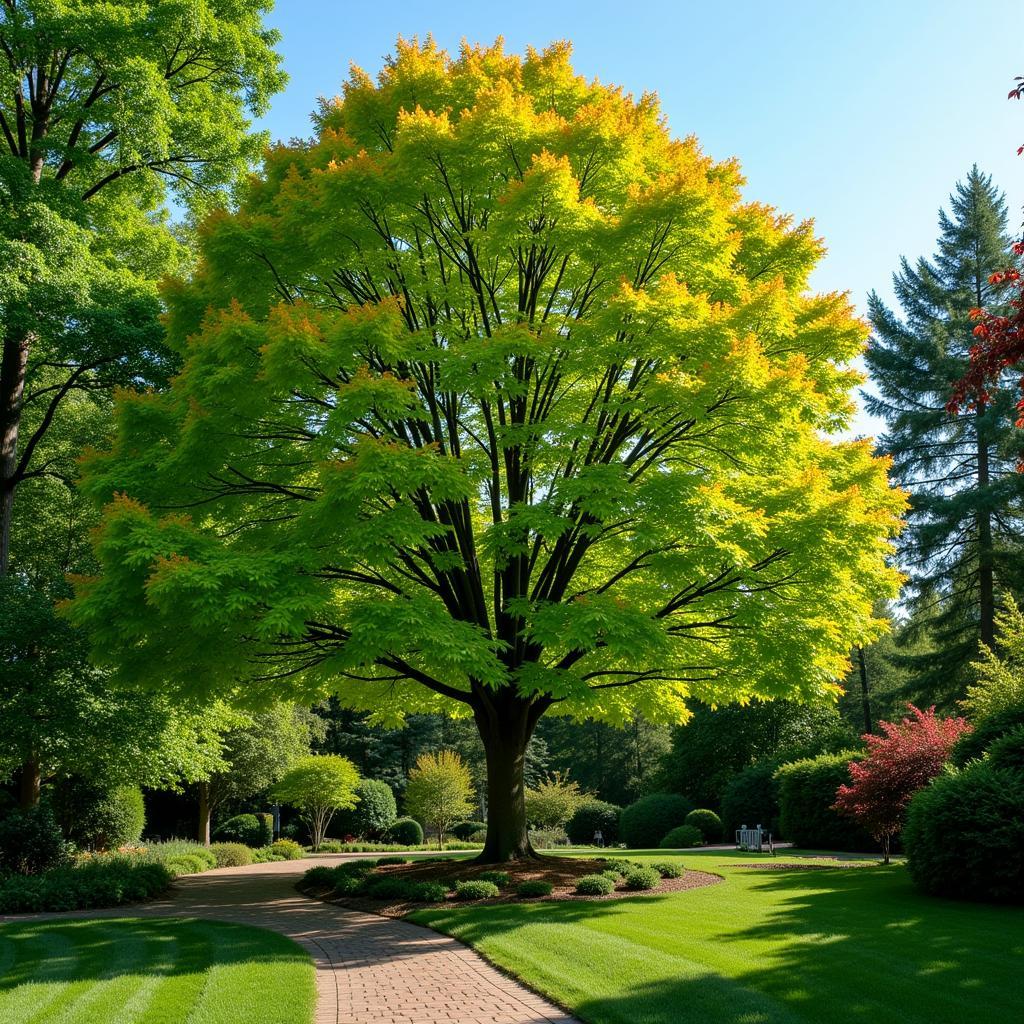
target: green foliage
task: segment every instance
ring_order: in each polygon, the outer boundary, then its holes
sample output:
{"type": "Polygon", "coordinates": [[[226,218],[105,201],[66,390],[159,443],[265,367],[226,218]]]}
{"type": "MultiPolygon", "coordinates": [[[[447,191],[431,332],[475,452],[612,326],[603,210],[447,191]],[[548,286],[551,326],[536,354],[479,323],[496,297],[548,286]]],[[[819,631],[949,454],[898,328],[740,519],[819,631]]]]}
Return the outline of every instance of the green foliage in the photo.
{"type": "Polygon", "coordinates": [[[782,837],[801,847],[830,850],[871,851],[878,847],[870,835],[850,818],[840,815],[834,808],[839,785],[850,783],[848,767],[851,762],[863,759],[863,754],[851,750],[843,753],[821,755],[816,758],[799,760],[781,766],[775,774],[779,784],[779,826],[782,837]]]}
{"type": "Polygon", "coordinates": [[[305,851],[301,844],[286,838],[280,838],[273,843],[270,848],[272,854],[284,860],[291,860],[300,859],[305,856],[305,851]]]}
{"type": "Polygon", "coordinates": [[[1024,553],[1020,544],[1024,479],[1013,470],[1022,450],[1019,432],[1014,430],[1010,390],[956,416],[945,409],[955,383],[966,373],[974,339],[971,307],[997,308],[1001,298],[988,276],[1014,264],[1005,197],[976,166],[951,195],[949,210],[940,212],[938,247],[934,259],[903,260],[893,283],[901,311],[892,311],[872,292],[868,306],[874,334],[865,357],[873,387],[864,393],[867,409],[887,424],[878,447],[893,458],[891,478],[912,494],[907,527],[900,540],[899,561],[910,577],[907,598],[917,633],[931,640],[925,650],[899,658],[911,671],[907,695],[947,706],[963,695],[980,640],[992,640],[995,597],[999,591],[1019,592],[1024,582],[1024,553]]]}
{"type": "Polygon", "coordinates": [[[165,290],[169,344],[188,357],[167,393],[124,396],[113,448],[88,460],[86,489],[107,506],[96,543],[100,574],[81,587],[73,616],[92,631],[96,654],[124,675],[195,695],[229,685],[253,694],[337,691],[338,700],[395,724],[414,711],[472,717],[515,769],[510,798],[518,805],[527,726],[551,702],[567,717],[681,722],[689,699],[818,698],[835,693],[852,642],[878,633],[871,602],[898,587],[885,555],[904,503],[866,442],[842,440],[864,330],[845,297],[808,290],[821,249],[810,224],[797,224],[742,196],[739,167],[706,159],[694,140],[673,140],[651,95],[640,98],[574,74],[566,46],[520,58],[470,46],[455,60],[428,44],[402,44],[378,79],[355,70],[342,98],[319,111],[314,140],[273,149],[234,210],[205,225],[197,273],[165,290]]]}
{"type": "Polygon", "coordinates": [[[967,693],[962,705],[969,719],[980,724],[995,716],[1024,714],[1024,615],[1011,597],[1007,597],[1007,607],[996,615],[995,621],[999,647],[998,652],[988,647],[982,649],[980,661],[973,663],[978,679],[967,687],[967,693]]]}
{"type": "Polygon", "coordinates": [[[387,838],[394,843],[411,846],[423,844],[424,839],[423,828],[415,819],[407,817],[401,817],[388,829],[387,838]]]}
{"type": "Polygon", "coordinates": [[[478,873],[475,877],[480,880],[492,882],[500,888],[508,887],[511,876],[507,871],[497,870],[489,870],[478,873]]]}
{"type": "Polygon", "coordinates": [[[480,900],[499,896],[499,887],[494,882],[483,880],[464,880],[456,882],[454,889],[455,899],[465,901],[480,900]]]}
{"type": "Polygon", "coordinates": [[[174,874],[164,865],[135,858],[118,856],[98,858],[79,865],[54,868],[31,876],[13,875],[0,879],[0,913],[45,912],[59,912],[108,907],[150,899],[165,892],[174,874]]]}
{"type": "Polygon", "coordinates": [[[713,811],[700,808],[692,811],[686,816],[685,824],[695,827],[699,830],[705,843],[713,844],[721,841],[723,833],[722,819],[713,811]]]}
{"type": "Polygon", "coordinates": [[[445,900],[449,889],[443,883],[428,881],[410,883],[410,890],[411,899],[417,902],[437,903],[445,900]]]}
{"type": "Polygon", "coordinates": [[[464,821],[458,822],[452,826],[451,832],[456,838],[464,841],[468,840],[475,834],[482,831],[486,833],[486,823],[477,821],[464,821]]]}
{"type": "Polygon", "coordinates": [[[607,895],[614,891],[615,883],[612,879],[603,874],[591,874],[582,876],[576,881],[575,888],[576,893],[580,895],[596,896],[607,895]]]}
{"type": "Polygon", "coordinates": [[[952,764],[962,767],[970,761],[981,757],[997,739],[1024,726],[1024,706],[997,712],[977,723],[972,731],[963,735],[954,747],[950,759],[952,764]]]}
{"type": "Polygon", "coordinates": [[[357,799],[356,808],[349,810],[339,810],[332,824],[332,830],[335,834],[344,836],[349,835],[376,839],[384,835],[397,819],[397,806],[393,792],[390,786],[383,782],[371,779],[361,779],[354,789],[357,799]]]}
{"type": "Polygon", "coordinates": [[[1020,726],[1000,737],[992,743],[987,752],[986,760],[993,769],[1005,769],[1024,772],[1024,726],[1020,726]]]}
{"type": "Polygon", "coordinates": [[[552,894],[553,888],[552,884],[543,880],[536,879],[519,882],[515,888],[515,893],[518,897],[531,899],[546,897],[552,894]]]}
{"type": "Polygon", "coordinates": [[[470,809],[473,792],[471,777],[467,767],[456,752],[444,750],[434,754],[422,754],[410,773],[405,795],[405,803],[408,813],[436,831],[439,847],[443,845],[445,834],[455,822],[462,820],[470,809]]]}
{"type": "Polygon", "coordinates": [[[657,847],[662,838],[674,827],[683,824],[687,815],[693,808],[691,803],[685,798],[676,794],[658,793],[647,796],[622,810],[620,818],[620,836],[627,846],[634,848],[657,847]]]}
{"type": "Polygon", "coordinates": [[[661,839],[657,845],[664,849],[689,848],[700,846],[704,843],[704,836],[699,828],[691,824],[683,824],[672,829],[661,839]]]}
{"type": "Polygon", "coordinates": [[[69,853],[67,845],[49,804],[44,801],[27,810],[10,810],[0,821],[0,872],[11,872],[27,875],[35,875],[63,864],[68,858],[69,853]]]}
{"type": "Polygon", "coordinates": [[[378,858],[376,862],[377,866],[400,865],[410,863],[410,858],[402,856],[385,856],[378,858]]]}
{"type": "Polygon", "coordinates": [[[754,827],[760,825],[778,836],[779,831],[778,820],[779,811],[778,796],[778,782],[775,776],[778,766],[775,762],[764,762],[749,767],[732,777],[723,790],[721,813],[725,837],[731,841],[736,829],[742,826],[754,827]]]}
{"type": "Polygon", "coordinates": [[[683,876],[685,868],[678,862],[659,862],[649,865],[659,873],[662,878],[676,879],[683,876]]]}
{"type": "Polygon", "coordinates": [[[145,808],[142,794],[137,786],[114,786],[106,789],[77,778],[60,781],[52,795],[52,802],[57,820],[65,836],[79,848],[106,850],[137,844],[145,826],[145,808]]]}
{"type": "Polygon", "coordinates": [[[619,828],[619,818],[622,809],[616,805],[592,798],[584,798],[577,806],[572,816],[566,824],[566,831],[571,842],[578,845],[592,844],[596,832],[601,831],[604,844],[609,845],[617,841],[619,828]]]}
{"type": "Polygon", "coordinates": [[[656,888],[659,884],[662,876],[658,870],[652,866],[644,866],[631,869],[625,876],[624,883],[626,890],[648,890],[656,888]]]}
{"type": "Polygon", "coordinates": [[[216,859],[216,867],[235,867],[246,866],[254,863],[253,851],[250,847],[241,843],[224,842],[222,843],[213,843],[210,848],[216,859]]]}
{"type": "Polygon", "coordinates": [[[301,818],[309,828],[313,849],[318,849],[336,810],[354,808],[358,799],[356,789],[359,779],[355,768],[349,759],[334,755],[308,755],[295,761],[272,790],[274,798],[299,809],[301,818]]]}
{"type": "Polygon", "coordinates": [[[976,761],[962,769],[950,768],[912,798],[903,837],[911,878],[926,893],[947,897],[1013,903],[1024,902],[1024,774],[1018,769],[997,767],[986,761],[976,761]]]}
{"type": "Polygon", "coordinates": [[[301,887],[321,891],[331,891],[334,887],[336,875],[334,868],[326,866],[316,866],[305,871],[301,883],[301,887]]]}
{"type": "Polygon", "coordinates": [[[582,794],[577,783],[557,772],[551,776],[542,780],[533,788],[528,788],[525,795],[526,815],[530,824],[536,828],[549,830],[563,827],[573,815],[582,798],[582,794]]]}
{"type": "Polygon", "coordinates": [[[210,848],[196,842],[184,840],[173,840],[165,842],[148,844],[141,856],[148,862],[167,865],[171,861],[186,862],[194,866],[197,871],[206,870],[216,867],[216,858],[210,848]]]}
{"type": "Polygon", "coordinates": [[[241,843],[249,847],[259,848],[270,844],[266,839],[263,825],[254,813],[245,813],[231,817],[218,826],[214,833],[214,837],[217,841],[235,843],[241,843]]]}

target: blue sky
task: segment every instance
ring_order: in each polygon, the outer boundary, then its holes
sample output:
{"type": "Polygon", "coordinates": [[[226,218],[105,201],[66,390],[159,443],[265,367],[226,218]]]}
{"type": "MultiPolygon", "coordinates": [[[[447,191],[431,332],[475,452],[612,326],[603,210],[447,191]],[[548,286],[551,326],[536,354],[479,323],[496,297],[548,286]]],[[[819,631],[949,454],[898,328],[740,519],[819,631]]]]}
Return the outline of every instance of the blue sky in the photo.
{"type": "Polygon", "coordinates": [[[1024,159],[1015,150],[1024,140],[1024,102],[1004,99],[1015,74],[1024,74],[1024,6],[983,0],[880,0],[716,4],[654,0],[643,3],[518,0],[512,3],[393,0],[372,4],[302,0],[279,0],[270,20],[284,35],[280,46],[291,81],[262,122],[275,139],[309,135],[309,115],[318,96],[337,94],[352,61],[375,74],[398,37],[432,34],[442,46],[455,50],[461,39],[488,43],[500,34],[511,51],[564,38],[573,42],[577,70],[636,92],[657,91],[674,134],[695,134],[711,157],[739,157],[748,181],[747,195],[803,218],[813,218],[830,251],[813,281],[819,289],[849,291],[860,309],[872,287],[886,295],[900,256],[929,254],[934,247],[937,213],[955,183],[976,162],[1007,192],[1016,225],[1024,199],[1024,159]]]}

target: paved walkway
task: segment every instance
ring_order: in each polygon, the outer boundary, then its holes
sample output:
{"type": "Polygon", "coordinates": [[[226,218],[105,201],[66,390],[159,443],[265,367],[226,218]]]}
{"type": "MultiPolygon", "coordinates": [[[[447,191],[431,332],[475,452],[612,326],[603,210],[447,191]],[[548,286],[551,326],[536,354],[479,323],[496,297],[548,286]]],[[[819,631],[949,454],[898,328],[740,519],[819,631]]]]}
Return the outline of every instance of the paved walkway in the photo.
{"type": "Polygon", "coordinates": [[[315,963],[317,984],[316,1024],[578,1024],[574,1019],[485,962],[479,955],[454,939],[404,921],[346,909],[304,897],[294,890],[295,881],[313,864],[338,864],[344,857],[321,858],[221,869],[179,878],[170,898],[145,905],[84,913],[74,916],[188,916],[250,924],[283,933],[310,951],[315,963]]]}

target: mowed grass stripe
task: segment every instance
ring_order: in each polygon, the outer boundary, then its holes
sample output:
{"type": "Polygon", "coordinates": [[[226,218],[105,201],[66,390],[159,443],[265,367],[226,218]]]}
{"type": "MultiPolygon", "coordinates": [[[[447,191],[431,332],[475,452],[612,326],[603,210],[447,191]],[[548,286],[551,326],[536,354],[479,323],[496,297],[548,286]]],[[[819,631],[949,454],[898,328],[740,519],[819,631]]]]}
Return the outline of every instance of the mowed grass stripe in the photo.
{"type": "Polygon", "coordinates": [[[300,947],[276,933],[239,925],[183,919],[101,919],[13,923],[0,926],[0,958],[13,965],[0,982],[0,1020],[5,1024],[275,1024],[310,1024],[315,1002],[314,970],[310,958],[300,947]]]}

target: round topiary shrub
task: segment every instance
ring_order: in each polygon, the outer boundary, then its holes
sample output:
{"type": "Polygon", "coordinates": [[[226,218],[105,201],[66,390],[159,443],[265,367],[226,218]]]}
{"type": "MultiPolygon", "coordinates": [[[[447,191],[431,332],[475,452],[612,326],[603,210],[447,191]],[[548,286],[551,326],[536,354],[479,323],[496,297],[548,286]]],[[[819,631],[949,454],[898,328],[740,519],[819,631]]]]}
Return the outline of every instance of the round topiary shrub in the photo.
{"type": "Polygon", "coordinates": [[[448,888],[443,883],[431,881],[415,882],[410,886],[411,899],[417,902],[433,903],[442,902],[446,899],[448,888]]]}
{"type": "Polygon", "coordinates": [[[628,872],[625,877],[625,889],[634,891],[649,890],[656,888],[662,877],[658,870],[653,867],[644,866],[635,868],[628,872]]]}
{"type": "Polygon", "coordinates": [[[542,880],[536,879],[521,882],[516,886],[515,891],[516,895],[522,898],[536,898],[545,897],[551,895],[553,888],[552,884],[542,880]]]}
{"type": "Polygon", "coordinates": [[[699,829],[689,824],[684,824],[673,829],[662,838],[659,844],[660,848],[667,849],[692,848],[702,845],[703,837],[699,829]]]}
{"type": "Polygon", "coordinates": [[[620,836],[627,846],[633,848],[656,848],[659,842],[671,829],[683,824],[687,815],[693,808],[686,798],[676,794],[656,793],[642,798],[624,809],[620,817],[620,836]]]}
{"type": "Polygon", "coordinates": [[[414,818],[404,817],[396,820],[388,829],[385,836],[386,840],[395,844],[408,846],[421,845],[423,841],[423,828],[414,818]]]}
{"type": "Polygon", "coordinates": [[[615,884],[612,879],[601,874],[593,874],[580,877],[576,883],[575,888],[576,894],[592,896],[608,895],[614,891],[615,884]]]}
{"type": "Polygon", "coordinates": [[[505,887],[509,884],[511,875],[506,871],[498,870],[490,870],[479,873],[476,877],[481,880],[491,882],[501,888],[505,887]]]}
{"type": "Polygon", "coordinates": [[[216,867],[233,867],[246,866],[252,864],[254,860],[251,848],[241,843],[213,843],[210,848],[216,859],[216,867]]]}
{"type": "Polygon", "coordinates": [[[398,817],[396,801],[391,787],[381,780],[363,779],[356,784],[355,791],[358,801],[354,808],[337,811],[331,825],[331,834],[335,836],[344,836],[353,835],[365,838],[376,839],[386,834],[387,830],[395,823],[398,817]]]}
{"type": "Polygon", "coordinates": [[[683,877],[684,869],[681,864],[669,862],[658,862],[649,866],[658,871],[662,878],[668,878],[673,879],[683,877]]]}
{"type": "Polygon", "coordinates": [[[577,845],[588,845],[594,842],[595,833],[600,831],[605,845],[611,845],[619,840],[619,819],[622,809],[618,805],[595,799],[583,799],[565,826],[565,830],[571,842],[577,845]]]}
{"type": "Polygon", "coordinates": [[[613,883],[617,884],[622,881],[624,875],[620,872],[612,869],[607,869],[600,872],[601,875],[610,879],[613,883]]]}
{"type": "Polygon", "coordinates": [[[711,844],[720,842],[723,834],[723,828],[721,819],[714,811],[707,809],[695,809],[686,816],[685,824],[693,826],[699,830],[705,843],[711,844]]]}
{"type": "Polygon", "coordinates": [[[486,833],[486,823],[478,821],[462,821],[453,825],[450,831],[453,836],[462,841],[468,841],[477,833],[482,831],[486,833]]]}
{"type": "Polygon", "coordinates": [[[253,848],[258,848],[264,845],[264,830],[260,821],[254,813],[246,813],[229,818],[216,828],[213,834],[214,841],[241,843],[253,848]]]}
{"type": "Polygon", "coordinates": [[[972,762],[962,769],[949,768],[912,798],[902,836],[912,880],[928,894],[959,898],[1014,903],[1024,902],[1024,771],[995,767],[985,760],[972,762]]]}
{"type": "Polygon", "coordinates": [[[499,896],[499,887],[492,882],[481,880],[466,880],[455,883],[455,897],[459,900],[480,900],[499,896]]]}

